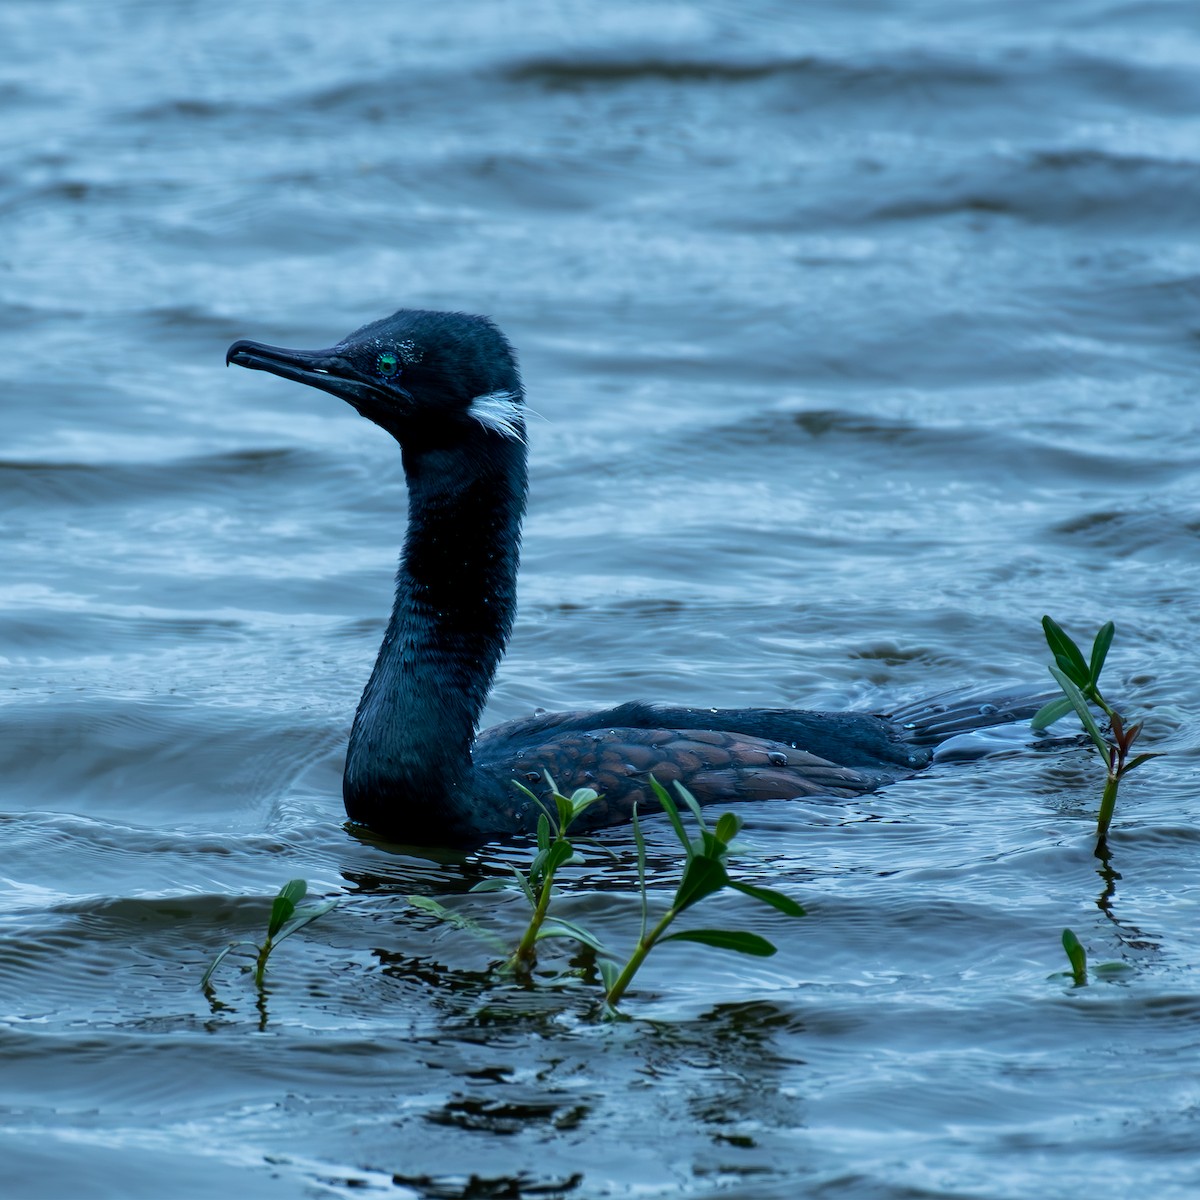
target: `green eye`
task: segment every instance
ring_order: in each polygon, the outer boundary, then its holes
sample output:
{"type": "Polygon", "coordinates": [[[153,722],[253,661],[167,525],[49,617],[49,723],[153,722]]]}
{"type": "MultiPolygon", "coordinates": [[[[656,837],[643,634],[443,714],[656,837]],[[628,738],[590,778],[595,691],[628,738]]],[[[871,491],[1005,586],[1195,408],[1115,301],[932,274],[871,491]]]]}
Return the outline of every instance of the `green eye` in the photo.
{"type": "Polygon", "coordinates": [[[398,359],[396,355],[389,353],[384,353],[379,355],[377,362],[377,371],[379,375],[386,377],[390,377],[399,373],[400,368],[398,359]]]}

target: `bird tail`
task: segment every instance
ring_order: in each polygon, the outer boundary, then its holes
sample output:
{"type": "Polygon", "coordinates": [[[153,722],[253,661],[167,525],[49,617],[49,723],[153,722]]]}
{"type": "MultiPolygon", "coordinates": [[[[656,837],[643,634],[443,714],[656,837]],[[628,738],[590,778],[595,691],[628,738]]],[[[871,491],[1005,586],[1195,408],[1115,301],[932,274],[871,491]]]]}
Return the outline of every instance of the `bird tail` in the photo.
{"type": "Polygon", "coordinates": [[[985,693],[970,689],[955,689],[905,705],[888,715],[890,720],[902,727],[913,744],[933,747],[961,734],[1030,720],[1043,705],[1055,698],[1053,694],[1035,694],[1008,689],[985,693]]]}

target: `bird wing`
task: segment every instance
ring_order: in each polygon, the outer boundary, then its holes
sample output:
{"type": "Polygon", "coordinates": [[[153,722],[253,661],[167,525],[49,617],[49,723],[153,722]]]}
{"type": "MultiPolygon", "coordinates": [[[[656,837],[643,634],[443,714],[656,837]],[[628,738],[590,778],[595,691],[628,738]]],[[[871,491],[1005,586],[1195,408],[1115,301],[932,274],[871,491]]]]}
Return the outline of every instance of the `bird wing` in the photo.
{"type": "Polygon", "coordinates": [[[574,728],[569,713],[555,726],[541,719],[522,730],[520,722],[497,727],[479,736],[474,748],[475,770],[489,778],[502,796],[507,789],[507,806],[518,828],[533,828],[539,809],[512,784],[517,781],[545,802],[550,794],[547,773],[559,791],[569,795],[577,788],[590,787],[602,796],[573,828],[595,828],[629,821],[635,804],[641,813],[659,810],[650,781],[652,777],[668,788],[678,781],[702,804],[781,799],[815,795],[847,797],[870,791],[897,776],[845,767],[788,744],[722,730],[612,727],[574,728]]]}

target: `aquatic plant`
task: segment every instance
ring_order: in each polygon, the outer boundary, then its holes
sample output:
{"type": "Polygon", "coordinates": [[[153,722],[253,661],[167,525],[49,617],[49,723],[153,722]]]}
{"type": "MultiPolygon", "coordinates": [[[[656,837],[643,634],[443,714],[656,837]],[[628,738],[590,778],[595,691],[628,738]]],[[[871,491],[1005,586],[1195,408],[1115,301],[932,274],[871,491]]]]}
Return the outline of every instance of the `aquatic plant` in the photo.
{"type": "MultiPolygon", "coordinates": [[[[414,907],[426,912],[451,925],[470,933],[504,955],[508,953],[508,945],[501,938],[483,926],[474,918],[449,908],[431,897],[413,894],[406,897],[407,901],[414,907]]],[[[504,886],[508,886],[508,881],[500,881],[504,886]]]]}
{"type": "MultiPolygon", "coordinates": [[[[1099,678],[1115,634],[1115,625],[1110,621],[1105,623],[1095,635],[1089,661],[1085,659],[1079,647],[1051,617],[1043,615],[1042,626],[1047,643],[1055,659],[1055,665],[1049,668],[1051,673],[1061,685],[1060,676],[1065,676],[1086,699],[1094,703],[1111,718],[1113,710],[1099,691],[1099,678]]],[[[1031,726],[1035,731],[1046,728],[1071,711],[1074,705],[1068,693],[1045,705],[1032,717],[1031,726]]]]}
{"type": "Polygon", "coordinates": [[[528,926],[506,965],[512,972],[528,974],[535,964],[537,942],[547,938],[571,938],[601,953],[603,948],[599,941],[581,927],[557,917],[548,919],[548,908],[554,893],[554,877],[559,868],[568,863],[580,863],[584,860],[577,850],[577,843],[596,844],[593,839],[568,839],[569,826],[600,797],[592,788],[577,789],[569,798],[560,792],[548,772],[546,776],[554,806],[553,811],[525,786],[517,783],[517,787],[542,808],[536,827],[537,852],[525,874],[512,867],[513,879],[488,879],[474,886],[472,892],[484,892],[510,889],[515,885],[523,894],[533,910],[528,926]]]}
{"type": "Polygon", "coordinates": [[[607,957],[597,961],[606,989],[606,1010],[612,1014],[650,951],[668,941],[688,941],[757,956],[772,956],[777,948],[759,934],[719,929],[686,929],[670,933],[666,932],[676,918],[701,900],[724,889],[731,888],[795,918],[806,915],[802,906],[776,891],[731,879],[725,865],[733,840],[742,827],[741,817],[726,811],[710,829],[695,798],[678,782],[675,788],[697,821],[699,837],[689,839],[674,800],[654,777],[649,781],[687,857],[673,903],[649,930],[649,898],[645,875],[646,849],[635,807],[633,823],[641,898],[641,930],[636,948],[622,967],[607,957]]]}
{"type": "Polygon", "coordinates": [[[254,981],[257,988],[262,990],[267,961],[274,948],[282,941],[330,911],[338,903],[335,898],[300,907],[299,903],[307,893],[307,882],[302,879],[293,879],[283,886],[273,902],[265,940],[261,944],[247,940],[239,940],[230,943],[215,957],[202,978],[201,987],[207,990],[214,972],[228,954],[242,947],[251,947],[257,954],[254,970],[254,981]]]}
{"type": "Polygon", "coordinates": [[[1104,698],[1099,689],[1099,678],[1115,633],[1112,621],[1104,624],[1096,634],[1089,659],[1055,621],[1047,615],[1042,618],[1044,633],[1056,663],[1048,668],[1065,695],[1038,710],[1030,723],[1034,730],[1044,729],[1073,709],[1106,765],[1106,778],[1097,824],[1097,853],[1103,849],[1115,809],[1120,779],[1150,758],[1158,756],[1157,752],[1146,752],[1130,758],[1130,750],[1142,731],[1142,722],[1128,725],[1104,698]],[[1104,712],[1110,723],[1111,740],[1105,737],[1090,710],[1089,700],[1104,712]]]}
{"type": "Polygon", "coordinates": [[[1071,965],[1071,970],[1076,986],[1086,986],[1088,982],[1086,951],[1072,930],[1064,928],[1062,935],[1062,944],[1071,965]]]}
{"type": "Polygon", "coordinates": [[[1091,981],[1117,983],[1128,977],[1134,969],[1131,964],[1123,961],[1108,961],[1089,964],[1086,950],[1071,929],[1065,927],[1062,932],[1062,945],[1067,955],[1071,968],[1070,972],[1057,972],[1050,978],[1062,978],[1069,975],[1077,987],[1087,986],[1091,981]]]}
{"type": "MultiPolygon", "coordinates": [[[[773,956],[777,947],[759,935],[743,931],[719,929],[689,929],[667,932],[676,919],[699,901],[724,889],[731,888],[795,918],[805,915],[802,906],[781,893],[730,878],[726,864],[733,840],[742,827],[741,818],[727,811],[711,829],[693,795],[677,781],[676,791],[697,822],[698,837],[688,837],[677,803],[653,776],[649,782],[686,855],[682,872],[673,900],[664,914],[651,926],[649,890],[646,875],[646,845],[636,807],[632,817],[641,905],[641,924],[637,944],[626,962],[619,963],[592,932],[550,913],[556,873],[563,865],[585,861],[577,848],[584,844],[614,855],[594,839],[569,836],[570,825],[600,797],[592,788],[577,789],[569,798],[559,791],[552,777],[546,774],[553,810],[524,786],[516,785],[543,808],[537,824],[537,850],[526,872],[512,867],[512,878],[491,878],[473,886],[472,893],[519,889],[533,912],[518,945],[505,962],[504,970],[528,976],[536,963],[537,945],[546,938],[570,938],[593,951],[605,990],[605,1013],[612,1016],[644,960],[655,947],[671,941],[686,941],[758,956],[773,956]]],[[[467,928],[494,944],[496,939],[475,922],[426,897],[409,896],[410,903],[460,927],[467,928]]]]}

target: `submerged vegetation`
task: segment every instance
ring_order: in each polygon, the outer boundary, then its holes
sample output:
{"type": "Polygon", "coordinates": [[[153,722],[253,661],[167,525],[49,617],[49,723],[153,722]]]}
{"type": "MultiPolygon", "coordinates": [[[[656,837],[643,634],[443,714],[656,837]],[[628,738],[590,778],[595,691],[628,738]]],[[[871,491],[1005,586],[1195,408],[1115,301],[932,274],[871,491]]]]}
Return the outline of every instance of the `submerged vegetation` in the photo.
{"type": "Polygon", "coordinates": [[[215,970],[230,952],[247,946],[255,951],[254,980],[256,988],[262,991],[267,961],[274,948],[282,941],[330,911],[337,903],[336,899],[329,899],[301,907],[299,903],[307,893],[307,882],[302,879],[293,879],[284,885],[273,901],[266,937],[261,944],[247,940],[233,941],[217,954],[202,978],[201,987],[207,990],[215,970]]]}

